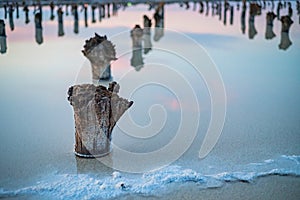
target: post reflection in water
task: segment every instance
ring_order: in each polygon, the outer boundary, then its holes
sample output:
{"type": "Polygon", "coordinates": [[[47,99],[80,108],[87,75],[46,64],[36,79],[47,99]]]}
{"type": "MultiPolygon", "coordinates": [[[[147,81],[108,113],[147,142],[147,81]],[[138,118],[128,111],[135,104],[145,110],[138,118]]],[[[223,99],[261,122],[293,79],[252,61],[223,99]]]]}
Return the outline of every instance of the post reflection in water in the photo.
{"type": "Polygon", "coordinates": [[[108,2],[107,7],[107,17],[110,18],[110,4],[108,2]]]}
{"type": "Polygon", "coordinates": [[[103,21],[102,20],[102,5],[100,4],[98,4],[98,14],[99,22],[103,21]]]}
{"type": "Polygon", "coordinates": [[[279,47],[279,49],[285,50],[289,48],[292,44],[292,43],[289,37],[289,32],[290,28],[293,23],[293,21],[292,21],[290,16],[286,15],[287,16],[282,16],[281,19],[282,26],[281,31],[281,37],[279,47]]]}
{"type": "Polygon", "coordinates": [[[19,19],[19,5],[20,4],[16,3],[16,18],[19,19]]]}
{"type": "Polygon", "coordinates": [[[154,15],[155,22],[155,26],[154,41],[158,41],[163,37],[164,33],[164,3],[160,3],[157,7],[154,15]]]}
{"type": "Polygon", "coordinates": [[[242,11],[241,16],[241,29],[243,34],[245,34],[246,26],[246,12],[247,6],[245,1],[243,1],[242,11]]]}
{"type": "Polygon", "coordinates": [[[132,56],[130,61],[131,65],[132,66],[138,71],[142,68],[144,64],[142,54],[142,47],[143,31],[140,25],[135,25],[135,27],[131,30],[130,34],[132,41],[132,56]]]}
{"type": "Polygon", "coordinates": [[[102,21],[103,18],[105,18],[105,6],[102,4],[100,4],[99,7],[99,21],[102,21]]]}
{"type": "Polygon", "coordinates": [[[277,19],[280,20],[280,10],[282,9],[283,5],[280,0],[277,5],[277,19]]]}
{"type": "Polygon", "coordinates": [[[293,13],[292,6],[290,2],[288,2],[288,16],[291,17],[292,17],[293,13]]]}
{"type": "Polygon", "coordinates": [[[276,35],[273,30],[273,22],[276,17],[275,13],[273,12],[268,12],[266,15],[266,26],[265,39],[269,40],[270,39],[274,39],[272,38],[276,37],[276,35]]]}
{"type": "Polygon", "coordinates": [[[77,4],[73,4],[75,5],[72,5],[72,13],[74,17],[74,30],[73,30],[75,34],[78,34],[79,32],[79,21],[78,8],[77,4]]]}
{"type": "Polygon", "coordinates": [[[112,4],[113,8],[112,6],[113,14],[113,16],[116,16],[119,8],[117,7],[119,6],[115,3],[112,4]]]}
{"type": "Polygon", "coordinates": [[[206,16],[210,15],[209,14],[209,3],[210,2],[206,1],[206,16]]]}
{"type": "MultiPolygon", "coordinates": [[[[79,23],[80,13],[82,13],[84,21],[84,26],[88,28],[89,13],[90,15],[90,22],[94,24],[98,21],[107,20],[112,16],[116,16],[121,7],[124,10],[131,6],[126,3],[87,3],[70,2],[64,5],[53,1],[49,3],[40,1],[36,3],[32,3],[24,1],[22,4],[17,2],[0,2],[0,7],[3,8],[3,21],[1,26],[5,28],[4,24],[8,24],[11,31],[15,31],[15,24],[14,17],[20,18],[19,9],[24,11],[25,24],[30,23],[30,6],[33,10],[35,27],[35,41],[39,44],[43,44],[43,25],[42,27],[43,17],[42,6],[47,6],[50,11],[50,16],[49,20],[54,20],[57,16],[58,24],[58,36],[65,36],[64,25],[64,19],[63,15],[69,15],[69,7],[71,7],[71,15],[73,15],[73,33],[79,34],[79,23]]],[[[275,17],[281,21],[275,22],[285,24],[288,18],[292,21],[293,14],[293,5],[295,5],[297,17],[300,25],[300,0],[294,3],[278,1],[275,5],[273,1],[265,2],[250,2],[243,0],[241,2],[223,1],[205,1],[193,2],[193,10],[208,17],[211,7],[211,17],[215,16],[226,26],[228,22],[228,16],[230,25],[234,25],[235,6],[238,12],[241,4],[240,17],[241,31],[244,35],[246,31],[246,20],[248,20],[248,38],[253,39],[258,33],[255,24],[255,17],[262,14],[262,9],[266,11],[266,25],[264,38],[269,41],[277,36],[273,29],[275,17]],[[249,12],[247,12],[247,6],[249,6],[249,12]],[[284,19],[280,16],[284,13],[284,19]]],[[[152,49],[151,34],[151,27],[153,22],[154,28],[153,40],[157,42],[164,36],[165,16],[165,6],[172,3],[162,3],[152,2],[147,4],[150,10],[155,10],[151,19],[147,15],[143,16],[144,24],[142,31],[142,51],[146,54],[152,49]]],[[[291,43],[289,36],[289,31],[284,28],[280,34],[281,36],[280,49],[284,50],[288,49],[291,43]]],[[[136,49],[134,54],[132,62],[136,68],[139,62],[143,67],[143,59],[136,49]]],[[[190,2],[172,2],[187,10],[190,9],[190,2]]],[[[2,53],[5,53],[7,48],[3,41],[2,44],[2,53]]],[[[144,3],[134,3],[133,5],[144,3]]],[[[136,40],[135,35],[132,40],[136,40]]],[[[4,37],[2,33],[2,41],[4,37]]]]}
{"type": "Polygon", "coordinates": [[[232,6],[230,6],[230,25],[233,25],[234,15],[234,7],[232,6]]]}
{"type": "Polygon", "coordinates": [[[227,13],[229,5],[229,4],[226,0],[224,3],[224,11],[223,24],[226,25],[227,21],[227,13]]]}
{"type": "Polygon", "coordinates": [[[65,11],[67,17],[69,14],[69,4],[66,4],[65,7],[65,11]]]}
{"type": "Polygon", "coordinates": [[[218,6],[218,11],[219,19],[221,22],[222,18],[222,3],[219,3],[218,6]]]}
{"type": "Polygon", "coordinates": [[[214,16],[215,15],[215,11],[216,7],[215,2],[212,2],[211,9],[212,7],[212,15],[210,16],[214,16]]]}
{"type": "Polygon", "coordinates": [[[5,5],[3,6],[4,10],[4,18],[7,19],[7,6],[5,5]]]}
{"type": "Polygon", "coordinates": [[[299,16],[299,25],[300,23],[300,1],[297,1],[297,12],[299,16]]]}
{"type": "Polygon", "coordinates": [[[7,51],[6,38],[5,24],[4,20],[1,20],[0,18],[0,50],[1,54],[7,53],[5,52],[7,51]]]}
{"type": "Polygon", "coordinates": [[[97,8],[95,4],[94,4],[91,6],[92,10],[92,23],[96,23],[95,12],[96,8],[97,8]]]}
{"type": "Polygon", "coordinates": [[[193,2],[193,11],[196,11],[197,3],[198,2],[193,2]]]}
{"type": "Polygon", "coordinates": [[[199,13],[201,13],[201,15],[204,11],[204,5],[202,1],[200,1],[199,4],[200,4],[199,13]]]}
{"type": "Polygon", "coordinates": [[[255,27],[255,16],[260,15],[261,15],[261,6],[259,4],[255,3],[251,3],[250,5],[249,22],[249,26],[248,33],[249,39],[253,39],[257,33],[257,31],[255,27]]]}
{"type": "Polygon", "coordinates": [[[145,15],[143,16],[144,22],[143,36],[144,46],[144,54],[146,54],[152,49],[151,34],[151,29],[152,23],[150,18],[147,18],[149,17],[145,15]]]}
{"type": "Polygon", "coordinates": [[[50,16],[50,20],[54,20],[55,16],[54,15],[54,10],[55,6],[53,2],[51,2],[50,5],[50,11],[51,9],[50,13],[51,12],[50,16]]]}
{"type": "Polygon", "coordinates": [[[57,11],[58,19],[58,35],[59,37],[64,35],[63,20],[63,12],[61,7],[59,7],[57,11]]]}
{"type": "Polygon", "coordinates": [[[88,7],[87,4],[84,4],[83,8],[84,10],[84,15],[85,27],[88,27],[88,15],[87,11],[88,7]]]}
{"type": "Polygon", "coordinates": [[[111,41],[107,40],[107,36],[101,36],[96,33],[95,32],[95,36],[85,41],[84,50],[82,50],[82,52],[86,58],[90,61],[92,70],[92,75],[93,81],[96,85],[100,80],[104,80],[106,81],[111,80],[111,61],[117,60],[116,55],[115,47],[112,43],[111,41]]]}
{"type": "Polygon", "coordinates": [[[35,37],[36,41],[38,44],[42,44],[43,42],[43,35],[42,20],[42,16],[41,12],[39,12],[35,14],[35,37]]]}
{"type": "Polygon", "coordinates": [[[30,22],[29,17],[29,9],[27,5],[25,6],[24,6],[23,10],[25,13],[25,24],[28,24],[30,22]]]}
{"type": "Polygon", "coordinates": [[[10,5],[9,8],[9,20],[10,28],[13,32],[14,28],[14,22],[13,15],[14,9],[12,5],[10,5]]]}

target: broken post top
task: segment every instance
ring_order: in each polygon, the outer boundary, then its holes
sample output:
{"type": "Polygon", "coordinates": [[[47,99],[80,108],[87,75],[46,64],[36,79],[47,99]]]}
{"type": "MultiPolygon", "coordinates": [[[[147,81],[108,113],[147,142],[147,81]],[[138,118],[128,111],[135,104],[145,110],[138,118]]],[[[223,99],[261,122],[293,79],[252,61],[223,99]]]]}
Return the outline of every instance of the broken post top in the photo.
{"type": "Polygon", "coordinates": [[[85,41],[84,50],[83,48],[82,52],[92,63],[102,60],[102,62],[106,62],[105,61],[109,62],[117,59],[116,56],[115,45],[113,45],[111,41],[107,40],[107,39],[106,35],[102,36],[101,36],[96,33],[95,32],[95,36],[90,38],[90,39],[85,41]]]}
{"type": "MultiPolygon", "coordinates": [[[[88,102],[94,98],[96,97],[99,98],[112,98],[113,95],[117,95],[118,91],[119,93],[120,88],[119,84],[114,81],[110,83],[107,89],[105,86],[100,85],[96,86],[92,84],[84,84],[71,86],[68,91],[68,100],[72,106],[77,106],[81,104],[81,103],[88,102]]],[[[132,101],[128,102],[128,107],[126,108],[129,108],[133,103],[132,101]]],[[[126,100],[120,97],[119,96],[120,100],[126,100]]]]}

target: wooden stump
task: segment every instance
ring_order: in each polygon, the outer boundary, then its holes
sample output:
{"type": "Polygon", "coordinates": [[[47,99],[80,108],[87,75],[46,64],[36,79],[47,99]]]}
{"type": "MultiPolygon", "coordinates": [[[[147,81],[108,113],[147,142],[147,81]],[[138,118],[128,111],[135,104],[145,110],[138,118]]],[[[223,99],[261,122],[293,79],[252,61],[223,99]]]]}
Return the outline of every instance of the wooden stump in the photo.
{"type": "Polygon", "coordinates": [[[127,109],[134,103],[118,96],[119,86],[116,82],[110,83],[108,88],[100,85],[96,86],[92,84],[88,84],[76,85],[69,88],[68,95],[69,95],[68,99],[74,110],[75,126],[76,131],[75,134],[76,141],[75,146],[75,155],[83,157],[96,157],[103,156],[109,153],[111,148],[110,147],[111,137],[112,131],[116,123],[127,109]]]}

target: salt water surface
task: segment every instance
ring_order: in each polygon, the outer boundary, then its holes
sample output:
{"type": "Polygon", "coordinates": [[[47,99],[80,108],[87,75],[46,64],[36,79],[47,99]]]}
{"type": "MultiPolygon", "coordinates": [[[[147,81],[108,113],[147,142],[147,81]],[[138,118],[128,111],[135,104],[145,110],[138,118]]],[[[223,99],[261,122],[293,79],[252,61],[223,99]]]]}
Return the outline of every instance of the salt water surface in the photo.
{"type": "MultiPolygon", "coordinates": [[[[280,1],[260,1],[261,10],[253,15],[249,1],[244,8],[241,1],[228,1],[227,8],[223,1],[196,3],[173,2],[164,4],[120,3],[110,5],[110,16],[99,17],[99,4],[77,4],[78,20],[75,20],[75,12],[71,5],[54,3],[53,17],[49,3],[42,1],[42,29],[37,30],[36,13],[41,12],[39,5],[28,3],[28,11],[20,1],[18,19],[16,4],[0,2],[0,18],[5,24],[5,37],[0,33],[0,41],[6,41],[6,49],[1,42],[0,69],[0,142],[0,198],[53,199],[100,199],[123,198],[131,194],[141,198],[148,197],[163,199],[173,184],[183,185],[189,183],[195,184],[200,190],[219,189],[237,182],[254,185],[257,180],[274,176],[285,176],[299,180],[300,172],[300,77],[300,38],[299,9],[296,1],[280,1]],[[129,124],[125,115],[119,120],[112,134],[113,150],[106,158],[115,167],[111,168],[97,160],[80,158],[74,155],[75,128],[72,108],[67,100],[67,91],[70,86],[81,83],[93,83],[90,64],[81,51],[86,40],[95,33],[107,36],[116,46],[117,60],[111,63],[112,80],[120,83],[120,95],[135,102],[127,113],[135,123],[129,124]],[[221,135],[213,149],[205,158],[199,159],[199,151],[209,127],[212,111],[225,103],[218,98],[214,108],[209,88],[221,88],[212,72],[213,67],[217,69],[225,88],[226,98],[226,116],[221,135]],[[117,152],[117,148],[138,154],[154,152],[168,145],[179,133],[189,139],[193,130],[180,128],[183,116],[187,116],[187,127],[195,127],[195,136],[186,150],[180,144],[174,149],[183,152],[171,162],[167,162],[167,153],[151,159],[143,166],[135,166],[136,161],[127,159],[117,152]],[[152,21],[150,40],[153,49],[133,56],[130,32],[137,24],[143,28],[143,15],[148,16],[152,21]],[[163,5],[163,27],[155,29],[155,10],[163,5]],[[288,16],[293,22],[287,31],[282,32],[281,16],[288,16]],[[277,15],[270,30],[267,13],[272,11],[277,15]],[[63,13],[63,24],[59,23],[57,11],[61,5],[63,13]],[[196,72],[195,65],[208,74],[208,78],[196,72]],[[121,164],[128,162],[128,171],[120,170],[121,164]],[[145,170],[139,173],[130,173],[139,167],[145,170]],[[134,92],[127,91],[134,86],[139,86],[134,92]],[[131,59],[139,61],[139,65],[133,65],[131,59]]],[[[295,186],[294,194],[300,190],[295,186]]],[[[109,82],[100,82],[105,86],[109,82]]]]}

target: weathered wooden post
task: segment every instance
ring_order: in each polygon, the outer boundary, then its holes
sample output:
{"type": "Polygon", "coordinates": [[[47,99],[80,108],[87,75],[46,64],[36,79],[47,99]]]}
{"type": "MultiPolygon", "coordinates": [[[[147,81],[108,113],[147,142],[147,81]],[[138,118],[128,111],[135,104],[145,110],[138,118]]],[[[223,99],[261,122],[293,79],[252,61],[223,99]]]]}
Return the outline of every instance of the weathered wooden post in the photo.
{"type": "Polygon", "coordinates": [[[74,110],[75,126],[76,130],[75,135],[76,140],[75,147],[75,154],[82,157],[96,157],[103,156],[109,153],[110,151],[111,133],[116,123],[123,114],[134,102],[129,101],[118,96],[119,86],[116,82],[110,83],[108,88],[100,85],[96,86],[92,84],[88,84],[76,85],[69,88],[68,95],[69,95],[68,99],[74,110]]]}
{"type": "MultiPolygon", "coordinates": [[[[118,96],[120,86],[115,82],[111,82],[107,88],[101,85],[86,84],[76,85],[69,88],[68,93],[68,99],[74,110],[75,126],[75,155],[83,157],[98,157],[106,155],[110,152],[111,148],[110,144],[112,137],[112,131],[117,122],[123,114],[134,102],[129,101],[118,96]]],[[[93,78],[99,78],[112,59],[116,59],[114,46],[111,42],[107,40],[106,36],[102,37],[96,34],[94,38],[87,40],[84,46],[83,54],[90,60],[93,71],[93,78]]]]}

